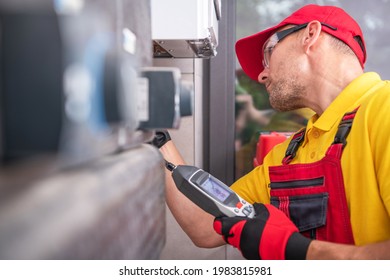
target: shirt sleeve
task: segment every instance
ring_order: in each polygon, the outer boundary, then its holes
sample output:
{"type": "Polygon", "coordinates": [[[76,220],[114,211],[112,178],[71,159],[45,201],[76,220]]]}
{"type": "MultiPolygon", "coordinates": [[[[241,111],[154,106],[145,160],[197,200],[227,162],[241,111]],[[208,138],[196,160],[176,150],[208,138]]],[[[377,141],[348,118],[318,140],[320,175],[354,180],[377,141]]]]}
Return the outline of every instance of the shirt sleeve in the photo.
{"type": "Polygon", "coordinates": [[[232,190],[236,192],[240,196],[247,201],[252,204],[256,202],[259,202],[267,204],[270,203],[269,193],[266,181],[266,176],[264,170],[264,165],[260,165],[244,176],[239,179],[231,186],[232,190]]]}
{"type": "Polygon", "coordinates": [[[255,168],[250,172],[233,183],[231,187],[233,191],[234,191],[244,199],[252,204],[256,202],[267,204],[271,203],[270,202],[269,175],[268,170],[269,166],[281,165],[282,160],[289,141],[286,141],[282,143],[275,146],[264,159],[264,163],[261,165],[255,168]]]}

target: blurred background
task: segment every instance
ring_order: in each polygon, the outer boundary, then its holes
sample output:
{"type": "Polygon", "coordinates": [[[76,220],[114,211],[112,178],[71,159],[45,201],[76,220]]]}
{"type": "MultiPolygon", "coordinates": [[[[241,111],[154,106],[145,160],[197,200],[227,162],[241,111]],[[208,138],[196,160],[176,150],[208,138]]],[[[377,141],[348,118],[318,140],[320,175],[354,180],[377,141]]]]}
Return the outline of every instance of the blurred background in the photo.
{"type": "MultiPolygon", "coordinates": [[[[366,72],[373,71],[377,72],[385,79],[390,78],[390,71],[385,58],[389,57],[390,51],[389,40],[386,35],[390,31],[386,23],[386,9],[390,7],[390,1],[386,0],[363,1],[323,0],[314,1],[298,0],[252,0],[244,1],[236,0],[236,35],[237,39],[259,32],[280,22],[294,11],[307,4],[330,5],[341,7],[357,20],[363,30],[368,56],[365,68],[366,72]]],[[[266,135],[273,131],[278,132],[293,132],[305,125],[308,119],[313,115],[312,111],[305,109],[289,112],[276,112],[270,107],[264,86],[248,78],[242,71],[238,62],[236,62],[236,104],[235,108],[236,132],[235,179],[237,179],[250,171],[253,167],[253,160],[256,156],[256,151],[259,135],[266,135]]]]}

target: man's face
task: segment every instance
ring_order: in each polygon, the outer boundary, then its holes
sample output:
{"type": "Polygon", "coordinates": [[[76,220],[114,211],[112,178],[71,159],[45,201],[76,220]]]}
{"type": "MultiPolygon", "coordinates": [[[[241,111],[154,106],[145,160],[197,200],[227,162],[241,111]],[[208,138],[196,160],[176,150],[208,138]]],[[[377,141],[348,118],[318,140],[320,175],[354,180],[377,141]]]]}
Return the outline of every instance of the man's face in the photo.
{"type": "MultiPolygon", "coordinates": [[[[271,106],[276,110],[281,111],[288,111],[305,107],[302,99],[305,95],[305,88],[301,82],[302,65],[299,62],[299,43],[297,36],[290,36],[277,44],[276,44],[269,59],[269,67],[265,68],[263,72],[259,76],[259,81],[265,85],[269,96],[271,106]]],[[[283,28],[287,29],[288,27],[283,28]]]]}

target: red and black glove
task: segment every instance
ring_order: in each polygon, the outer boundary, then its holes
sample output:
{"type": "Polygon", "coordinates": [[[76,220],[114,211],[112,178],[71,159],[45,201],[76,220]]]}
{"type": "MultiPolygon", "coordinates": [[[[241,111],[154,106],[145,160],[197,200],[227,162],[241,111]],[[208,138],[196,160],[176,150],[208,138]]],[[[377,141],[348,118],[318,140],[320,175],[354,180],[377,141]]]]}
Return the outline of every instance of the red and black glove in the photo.
{"type": "Polygon", "coordinates": [[[271,205],[257,204],[253,205],[257,216],[253,218],[237,217],[223,217],[214,219],[214,230],[223,237],[226,242],[240,250],[243,256],[247,259],[266,259],[270,260],[283,259],[305,259],[308,248],[311,240],[300,234],[297,227],[293,223],[282,211],[271,205]]]}

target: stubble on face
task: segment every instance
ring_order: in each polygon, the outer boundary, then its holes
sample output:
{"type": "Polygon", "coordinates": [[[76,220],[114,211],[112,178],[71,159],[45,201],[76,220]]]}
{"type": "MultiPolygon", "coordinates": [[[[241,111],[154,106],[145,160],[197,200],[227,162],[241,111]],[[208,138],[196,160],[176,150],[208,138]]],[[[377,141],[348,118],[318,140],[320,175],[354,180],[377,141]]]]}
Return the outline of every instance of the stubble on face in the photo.
{"type": "Polygon", "coordinates": [[[279,73],[286,73],[282,75],[273,76],[271,85],[268,90],[270,103],[273,108],[278,111],[284,112],[293,110],[303,108],[305,107],[304,100],[306,93],[306,89],[300,81],[299,76],[299,68],[289,65],[285,62],[281,62],[278,66],[279,73]]]}

